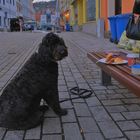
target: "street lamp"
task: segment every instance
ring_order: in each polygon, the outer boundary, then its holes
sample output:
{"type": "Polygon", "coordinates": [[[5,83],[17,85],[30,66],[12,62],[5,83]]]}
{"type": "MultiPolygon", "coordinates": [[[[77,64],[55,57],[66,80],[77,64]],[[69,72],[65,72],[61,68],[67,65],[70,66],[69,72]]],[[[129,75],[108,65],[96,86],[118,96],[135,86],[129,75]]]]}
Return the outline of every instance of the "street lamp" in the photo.
{"type": "Polygon", "coordinates": [[[59,28],[59,15],[60,17],[59,8],[59,0],[56,0],[56,28],[59,28]]]}

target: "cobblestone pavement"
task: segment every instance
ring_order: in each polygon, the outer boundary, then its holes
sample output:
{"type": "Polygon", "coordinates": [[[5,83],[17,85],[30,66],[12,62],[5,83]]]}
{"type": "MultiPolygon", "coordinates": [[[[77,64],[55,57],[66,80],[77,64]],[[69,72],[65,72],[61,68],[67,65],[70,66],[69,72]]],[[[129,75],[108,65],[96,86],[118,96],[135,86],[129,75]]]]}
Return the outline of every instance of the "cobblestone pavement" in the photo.
{"type": "MultiPolygon", "coordinates": [[[[67,98],[71,98],[76,96],[70,94],[69,89],[75,86],[92,90],[93,94],[90,98],[86,99],[79,99],[71,100],[61,103],[61,106],[68,109],[68,115],[60,118],[54,113],[51,109],[44,114],[44,122],[39,126],[33,129],[28,130],[24,131],[13,131],[2,128],[0,128],[0,139],[3,140],[140,140],[140,99],[116,81],[114,80],[112,86],[102,86],[100,79],[100,69],[92,62],[86,56],[88,51],[95,50],[104,50],[117,49],[115,45],[109,42],[108,40],[100,39],[94,37],[83,33],[75,32],[68,32],[59,34],[66,40],[69,52],[69,56],[65,59],[59,62],[59,90],[60,100],[67,98]]],[[[37,49],[37,45],[44,34],[42,33],[0,33],[0,85],[1,91],[5,85],[13,76],[33,52],[37,49]]]]}

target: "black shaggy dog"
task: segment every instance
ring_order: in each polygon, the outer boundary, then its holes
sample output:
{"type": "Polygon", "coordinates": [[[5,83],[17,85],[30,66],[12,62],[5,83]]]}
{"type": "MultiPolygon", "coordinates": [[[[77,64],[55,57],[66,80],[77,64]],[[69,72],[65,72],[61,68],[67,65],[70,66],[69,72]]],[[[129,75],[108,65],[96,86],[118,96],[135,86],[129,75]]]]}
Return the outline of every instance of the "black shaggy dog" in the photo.
{"type": "Polygon", "coordinates": [[[54,111],[54,112],[60,116],[62,115],[66,115],[67,114],[67,110],[61,108],[59,103],[58,86],[58,66],[57,61],[61,60],[68,55],[67,49],[64,42],[62,38],[58,37],[58,35],[52,33],[48,33],[42,40],[39,47],[38,52],[39,53],[34,53],[31,57],[25,64],[23,67],[14,78],[7,86],[0,97],[0,127],[3,127],[11,129],[23,130],[32,128],[40,124],[43,120],[43,111],[40,110],[40,103],[41,99],[44,99],[47,103],[54,111]]]}

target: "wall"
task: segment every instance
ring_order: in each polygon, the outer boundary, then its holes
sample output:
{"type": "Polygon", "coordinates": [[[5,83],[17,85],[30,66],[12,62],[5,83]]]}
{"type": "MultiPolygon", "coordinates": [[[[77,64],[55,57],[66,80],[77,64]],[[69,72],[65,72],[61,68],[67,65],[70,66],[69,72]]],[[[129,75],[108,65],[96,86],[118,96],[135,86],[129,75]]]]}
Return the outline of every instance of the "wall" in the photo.
{"type": "Polygon", "coordinates": [[[107,20],[108,16],[108,0],[101,0],[100,3],[100,18],[104,19],[105,25],[105,31],[109,30],[108,29],[108,18],[107,20]]]}
{"type": "Polygon", "coordinates": [[[77,3],[78,9],[78,25],[82,25],[83,21],[83,0],[78,0],[78,5],[77,3]]]}
{"type": "Polygon", "coordinates": [[[122,13],[128,13],[132,12],[133,7],[134,3],[134,0],[122,0],[122,13]]]}
{"type": "Polygon", "coordinates": [[[89,22],[85,24],[84,23],[82,30],[83,32],[88,33],[93,35],[97,35],[97,27],[96,22],[89,22]]]}

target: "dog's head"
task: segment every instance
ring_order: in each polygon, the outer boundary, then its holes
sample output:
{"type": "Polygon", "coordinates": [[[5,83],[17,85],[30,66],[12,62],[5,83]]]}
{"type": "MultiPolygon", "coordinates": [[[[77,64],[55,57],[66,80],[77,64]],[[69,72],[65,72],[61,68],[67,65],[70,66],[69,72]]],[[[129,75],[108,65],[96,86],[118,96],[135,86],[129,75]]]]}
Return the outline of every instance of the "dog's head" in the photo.
{"type": "Polygon", "coordinates": [[[53,33],[48,33],[47,35],[43,37],[42,42],[40,44],[38,52],[42,58],[43,57],[45,59],[54,60],[52,61],[57,61],[61,60],[65,57],[69,55],[68,54],[67,48],[65,44],[64,40],[57,35],[53,33]]]}

